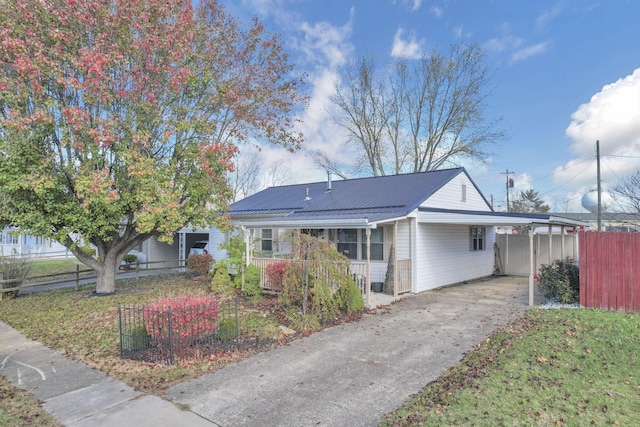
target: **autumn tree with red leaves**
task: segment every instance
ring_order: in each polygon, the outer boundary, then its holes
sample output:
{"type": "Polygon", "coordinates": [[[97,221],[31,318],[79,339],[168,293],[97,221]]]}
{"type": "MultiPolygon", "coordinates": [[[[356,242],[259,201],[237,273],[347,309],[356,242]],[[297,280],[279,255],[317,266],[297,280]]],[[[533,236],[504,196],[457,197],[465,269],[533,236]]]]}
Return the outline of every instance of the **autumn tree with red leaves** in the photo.
{"type": "Polygon", "coordinates": [[[269,35],[257,19],[243,27],[216,1],[131,0],[5,0],[0,11],[0,211],[4,219],[30,233],[58,240],[98,274],[96,293],[114,293],[116,271],[125,253],[153,235],[170,242],[177,231],[186,226],[225,226],[227,219],[217,213],[226,211],[232,193],[225,178],[232,169],[237,143],[255,138],[272,142],[294,151],[303,140],[293,127],[292,109],[305,102],[302,77],[296,77],[278,36],[269,35]],[[81,250],[81,242],[90,242],[98,249],[95,257],[81,250]]]}

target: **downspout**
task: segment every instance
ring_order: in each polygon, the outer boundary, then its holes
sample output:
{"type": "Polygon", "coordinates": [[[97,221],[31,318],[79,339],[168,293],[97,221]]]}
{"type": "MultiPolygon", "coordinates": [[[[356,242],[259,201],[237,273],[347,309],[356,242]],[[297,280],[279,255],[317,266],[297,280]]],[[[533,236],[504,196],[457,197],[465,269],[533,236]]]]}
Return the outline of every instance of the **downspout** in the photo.
{"type": "Polygon", "coordinates": [[[529,232],[529,237],[530,259],[529,284],[529,306],[534,306],[534,279],[535,269],[534,244],[534,240],[533,235],[534,237],[533,223],[529,232]]]}
{"type": "Polygon", "coordinates": [[[398,222],[397,219],[394,223],[393,236],[393,241],[392,246],[394,252],[395,250],[394,257],[394,262],[393,269],[394,273],[393,282],[394,286],[393,287],[393,293],[394,297],[398,297],[398,285],[399,287],[398,278],[398,262],[397,238],[398,222]]]}
{"type": "Polygon", "coordinates": [[[366,301],[366,305],[369,309],[370,301],[371,278],[370,257],[370,241],[371,229],[367,228],[366,231],[367,242],[366,246],[367,254],[367,261],[366,280],[365,287],[366,285],[365,293],[366,301]]]}

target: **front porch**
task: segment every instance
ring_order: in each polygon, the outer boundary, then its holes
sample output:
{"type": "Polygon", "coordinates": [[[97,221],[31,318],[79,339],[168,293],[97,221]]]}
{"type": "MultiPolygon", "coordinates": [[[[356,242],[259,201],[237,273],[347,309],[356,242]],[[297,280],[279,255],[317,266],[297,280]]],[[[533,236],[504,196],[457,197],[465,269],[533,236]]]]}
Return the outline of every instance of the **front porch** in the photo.
{"type": "MultiPolygon", "coordinates": [[[[358,287],[361,291],[367,307],[374,307],[380,305],[386,305],[396,300],[398,296],[412,292],[412,264],[411,259],[400,259],[393,261],[392,275],[388,278],[385,277],[389,264],[385,262],[359,261],[351,261],[347,273],[353,277],[358,287]],[[380,272],[384,270],[383,288],[386,292],[373,292],[372,284],[378,280],[371,280],[372,275],[372,271],[380,272]]],[[[280,290],[276,284],[271,283],[266,272],[269,265],[275,264],[287,260],[282,258],[268,257],[252,257],[250,262],[260,269],[260,285],[264,290],[276,292],[280,290]]],[[[379,273],[376,277],[381,277],[379,273]]]]}

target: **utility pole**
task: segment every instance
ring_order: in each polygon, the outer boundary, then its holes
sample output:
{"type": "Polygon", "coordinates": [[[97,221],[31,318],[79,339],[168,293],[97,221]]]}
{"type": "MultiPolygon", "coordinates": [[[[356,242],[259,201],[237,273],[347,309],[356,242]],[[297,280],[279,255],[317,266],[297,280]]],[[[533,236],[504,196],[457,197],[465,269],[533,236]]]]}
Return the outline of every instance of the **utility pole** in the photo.
{"type": "Polygon", "coordinates": [[[600,158],[600,152],[599,139],[596,142],[596,149],[597,171],[597,231],[602,231],[602,210],[601,189],[601,181],[600,158]]]}
{"type": "Polygon", "coordinates": [[[512,174],[516,173],[507,169],[506,169],[505,173],[501,173],[506,175],[506,198],[507,212],[510,212],[509,190],[509,189],[514,187],[514,183],[513,179],[508,176],[512,174]]]}

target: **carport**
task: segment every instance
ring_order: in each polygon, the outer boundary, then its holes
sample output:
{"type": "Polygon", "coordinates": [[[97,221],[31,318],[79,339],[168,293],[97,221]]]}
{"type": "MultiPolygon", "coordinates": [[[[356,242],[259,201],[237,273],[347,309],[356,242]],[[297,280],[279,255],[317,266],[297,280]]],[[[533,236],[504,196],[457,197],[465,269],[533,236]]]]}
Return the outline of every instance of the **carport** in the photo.
{"type": "MultiPolygon", "coordinates": [[[[576,230],[588,226],[587,222],[550,214],[538,214],[495,212],[447,210],[442,209],[420,208],[420,212],[429,213],[420,217],[420,222],[435,223],[464,224],[472,224],[497,227],[526,227],[529,231],[529,247],[530,267],[528,276],[529,286],[529,305],[534,305],[534,290],[535,262],[534,237],[536,228],[542,227],[547,228],[549,247],[549,265],[553,260],[553,239],[551,238],[554,227],[559,228],[561,235],[561,258],[565,258],[565,243],[564,238],[566,230],[570,230],[577,235],[576,230]]],[[[574,241],[577,246],[577,236],[574,241]]],[[[577,254],[577,249],[573,252],[577,254]]]]}

